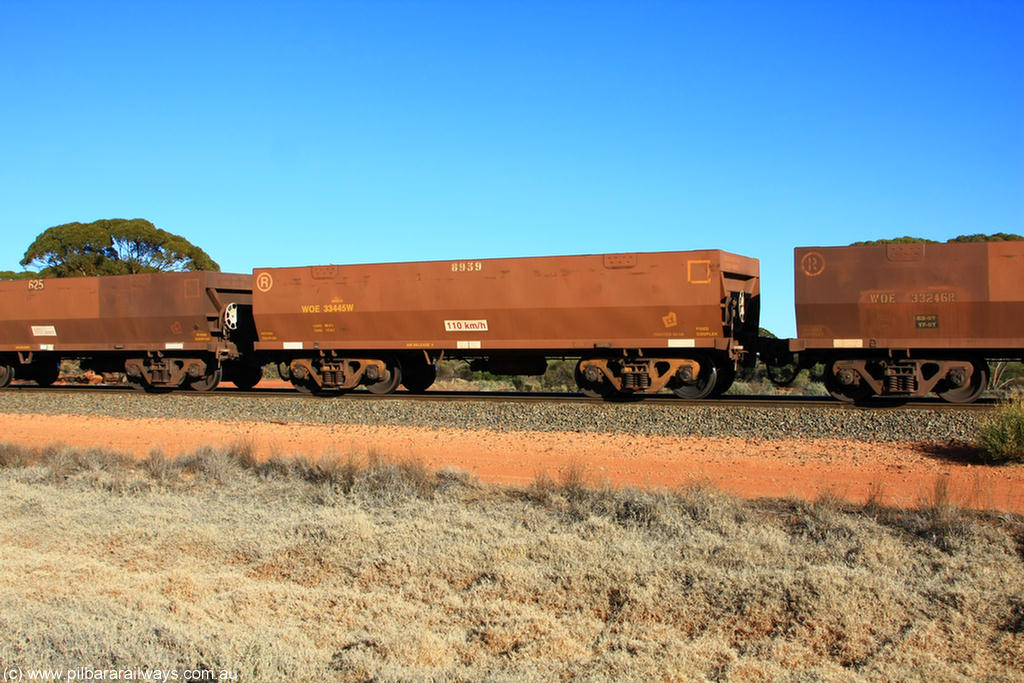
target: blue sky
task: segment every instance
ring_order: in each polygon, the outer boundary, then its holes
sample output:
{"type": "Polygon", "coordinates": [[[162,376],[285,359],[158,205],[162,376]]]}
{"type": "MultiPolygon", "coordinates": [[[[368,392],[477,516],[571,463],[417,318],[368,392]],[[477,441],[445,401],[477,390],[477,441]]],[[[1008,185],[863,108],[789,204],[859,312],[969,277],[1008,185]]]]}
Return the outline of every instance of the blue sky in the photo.
{"type": "Polygon", "coordinates": [[[783,336],[793,336],[792,248],[912,234],[940,240],[972,232],[1024,232],[1024,2],[60,2],[5,0],[0,9],[0,270],[16,269],[26,247],[46,227],[72,221],[143,217],[202,246],[225,270],[246,272],[257,266],[720,248],[762,259],[763,325],[783,336]]]}

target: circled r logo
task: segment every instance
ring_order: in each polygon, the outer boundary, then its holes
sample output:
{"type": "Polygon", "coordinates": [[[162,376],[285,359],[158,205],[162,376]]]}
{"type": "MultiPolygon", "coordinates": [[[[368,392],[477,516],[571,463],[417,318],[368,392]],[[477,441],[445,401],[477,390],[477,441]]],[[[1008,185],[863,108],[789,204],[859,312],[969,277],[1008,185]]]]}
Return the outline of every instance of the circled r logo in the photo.
{"type": "Polygon", "coordinates": [[[825,269],[825,260],[823,255],[819,252],[807,252],[801,260],[801,269],[807,276],[814,277],[820,275],[825,269]]]}
{"type": "Polygon", "coordinates": [[[271,274],[267,272],[260,272],[256,278],[256,286],[259,291],[264,292],[268,292],[273,286],[273,280],[271,274]]]}

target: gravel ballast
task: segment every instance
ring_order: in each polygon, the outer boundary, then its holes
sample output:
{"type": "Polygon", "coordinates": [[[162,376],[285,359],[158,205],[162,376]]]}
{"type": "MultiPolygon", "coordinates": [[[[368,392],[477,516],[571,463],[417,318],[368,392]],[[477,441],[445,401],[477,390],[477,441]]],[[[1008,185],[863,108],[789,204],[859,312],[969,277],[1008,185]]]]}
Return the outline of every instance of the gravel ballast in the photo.
{"type": "Polygon", "coordinates": [[[259,397],[220,395],[197,395],[186,391],[156,396],[124,392],[46,391],[14,391],[0,392],[1,413],[99,415],[123,418],[166,418],[318,424],[344,424],[509,431],[543,431],[769,439],[796,438],[830,438],[877,442],[970,442],[984,413],[962,410],[826,407],[758,406],[628,403],[474,400],[446,401],[421,401],[406,397],[363,399],[352,397],[312,397],[285,395],[259,397]]]}

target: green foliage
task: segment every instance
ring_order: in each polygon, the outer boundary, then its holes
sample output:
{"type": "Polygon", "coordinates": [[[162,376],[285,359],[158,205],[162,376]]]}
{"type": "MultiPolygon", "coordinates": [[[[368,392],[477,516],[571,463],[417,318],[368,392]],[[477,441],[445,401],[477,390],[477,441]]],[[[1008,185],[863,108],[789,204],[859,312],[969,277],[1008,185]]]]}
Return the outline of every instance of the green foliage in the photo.
{"type": "Polygon", "coordinates": [[[40,277],[37,273],[30,271],[0,271],[0,280],[20,280],[40,277]]]}
{"type": "MultiPolygon", "coordinates": [[[[980,234],[963,235],[947,240],[947,243],[972,242],[1011,241],[1019,241],[1024,240],[1024,237],[1015,234],[999,232],[990,235],[980,234]]],[[[938,244],[938,241],[917,237],[906,236],[897,238],[854,242],[849,246],[863,246],[897,244],[923,243],[930,244],[938,244]]]]}
{"type": "Polygon", "coordinates": [[[976,443],[986,460],[994,464],[1002,464],[1012,462],[1024,462],[1024,394],[1018,393],[1000,404],[991,418],[983,423],[978,432],[976,443]]]}
{"type": "Polygon", "coordinates": [[[960,242],[981,242],[1004,241],[1019,241],[1024,240],[1023,236],[1007,233],[996,233],[989,235],[984,234],[978,234],[964,235],[948,240],[949,243],[960,242]]]}
{"type": "Polygon", "coordinates": [[[542,389],[550,391],[561,390],[576,391],[575,372],[576,360],[549,360],[547,364],[547,370],[545,374],[540,376],[540,385],[542,389]]]}
{"type": "Polygon", "coordinates": [[[874,240],[853,242],[850,246],[868,246],[877,245],[900,244],[925,243],[938,243],[937,241],[918,237],[905,236],[889,239],[874,240]]]}
{"type": "Polygon", "coordinates": [[[149,221],[142,219],[108,219],[85,224],[76,222],[51,227],[39,235],[25,253],[20,265],[41,267],[39,274],[30,276],[61,277],[126,274],[171,271],[219,270],[219,266],[201,249],[182,237],[157,228],[149,221]]]}
{"type": "Polygon", "coordinates": [[[1018,387],[1024,386],[1024,363],[1013,361],[989,362],[990,373],[989,390],[999,393],[1005,393],[1013,391],[1018,387]]]}

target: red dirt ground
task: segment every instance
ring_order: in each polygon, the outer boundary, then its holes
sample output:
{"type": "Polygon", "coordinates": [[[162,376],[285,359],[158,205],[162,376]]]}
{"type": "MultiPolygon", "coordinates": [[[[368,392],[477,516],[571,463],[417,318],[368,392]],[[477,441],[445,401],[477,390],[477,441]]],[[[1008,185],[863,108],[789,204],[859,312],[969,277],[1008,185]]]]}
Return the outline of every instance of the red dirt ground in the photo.
{"type": "Polygon", "coordinates": [[[749,440],[734,438],[648,437],[628,435],[467,430],[341,425],[321,425],[8,414],[0,414],[0,440],[34,446],[60,442],[81,447],[103,446],[145,457],[153,447],[160,447],[170,457],[207,445],[250,444],[259,456],[303,454],[315,459],[326,454],[377,453],[392,460],[417,459],[432,468],[452,467],[464,470],[487,482],[526,484],[545,471],[557,481],[568,470],[582,471],[590,483],[665,488],[705,483],[744,497],[796,497],[813,500],[827,494],[860,503],[871,500],[903,507],[934,503],[943,481],[951,502],[961,506],[1024,513],[1024,466],[986,467],[961,463],[957,451],[922,443],[876,444],[837,440],[749,440]]]}

